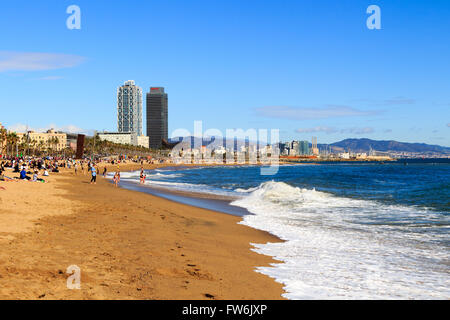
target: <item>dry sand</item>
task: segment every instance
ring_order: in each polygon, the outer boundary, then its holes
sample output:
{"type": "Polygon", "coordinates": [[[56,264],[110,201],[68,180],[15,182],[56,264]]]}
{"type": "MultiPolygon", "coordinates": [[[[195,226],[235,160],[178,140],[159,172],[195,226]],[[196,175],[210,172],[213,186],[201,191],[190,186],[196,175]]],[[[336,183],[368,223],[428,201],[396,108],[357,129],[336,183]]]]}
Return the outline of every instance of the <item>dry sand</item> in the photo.
{"type": "MultiPolygon", "coordinates": [[[[241,218],[177,203],[143,193],[117,188],[99,175],[96,185],[89,185],[90,175],[64,170],[48,178],[49,183],[13,182],[0,182],[0,201],[0,299],[281,299],[282,285],[270,278],[254,271],[256,267],[276,263],[272,258],[253,253],[251,243],[262,243],[279,241],[275,236],[237,224],[241,218]],[[81,290],[68,290],[66,284],[67,277],[66,270],[69,265],[77,265],[81,270],[81,290]]],[[[121,165],[121,171],[140,169],[140,165],[121,165]]],[[[116,169],[109,165],[109,171],[116,169]]]]}

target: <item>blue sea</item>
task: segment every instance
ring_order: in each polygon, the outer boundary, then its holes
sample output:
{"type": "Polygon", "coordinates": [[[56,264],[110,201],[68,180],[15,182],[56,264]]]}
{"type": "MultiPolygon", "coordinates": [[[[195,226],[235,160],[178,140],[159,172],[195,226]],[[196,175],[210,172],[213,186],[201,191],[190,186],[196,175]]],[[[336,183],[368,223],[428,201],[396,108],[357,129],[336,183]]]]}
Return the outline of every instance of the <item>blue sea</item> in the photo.
{"type": "MultiPolygon", "coordinates": [[[[285,297],[291,299],[450,299],[450,160],[435,161],[400,161],[392,163],[328,163],[285,165],[279,167],[278,174],[271,176],[261,175],[261,168],[257,166],[231,166],[166,168],[148,171],[146,186],[159,189],[201,193],[213,198],[219,196],[229,202],[229,206],[245,212],[242,224],[271,233],[286,241],[279,243],[253,244],[256,252],[271,256],[282,262],[266,267],[258,267],[256,271],[267,275],[284,284],[285,297]]],[[[121,173],[125,183],[139,183],[139,172],[121,173]]]]}

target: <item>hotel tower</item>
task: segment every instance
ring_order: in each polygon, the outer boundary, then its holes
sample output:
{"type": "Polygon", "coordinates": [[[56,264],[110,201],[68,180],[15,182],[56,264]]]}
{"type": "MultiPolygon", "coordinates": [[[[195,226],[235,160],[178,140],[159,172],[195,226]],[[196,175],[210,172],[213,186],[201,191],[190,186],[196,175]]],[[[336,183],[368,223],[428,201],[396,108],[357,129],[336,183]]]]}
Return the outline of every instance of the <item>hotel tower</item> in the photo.
{"type": "Polygon", "coordinates": [[[125,82],[123,86],[120,86],[117,90],[117,100],[118,122],[118,133],[133,133],[141,137],[143,133],[142,121],[143,117],[142,96],[142,90],[140,87],[136,86],[134,80],[130,80],[125,82]]]}

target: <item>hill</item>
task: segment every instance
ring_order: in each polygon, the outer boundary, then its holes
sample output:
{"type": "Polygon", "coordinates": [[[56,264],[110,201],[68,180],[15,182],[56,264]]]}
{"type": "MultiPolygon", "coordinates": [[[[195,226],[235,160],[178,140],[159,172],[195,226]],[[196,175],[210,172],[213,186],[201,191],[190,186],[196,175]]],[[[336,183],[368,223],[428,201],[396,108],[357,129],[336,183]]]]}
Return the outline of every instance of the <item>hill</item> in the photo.
{"type": "MultiPolygon", "coordinates": [[[[387,141],[383,140],[373,140],[365,138],[359,139],[347,139],[330,144],[331,149],[335,151],[346,151],[350,150],[353,152],[368,152],[372,149],[373,150],[384,152],[399,152],[422,153],[431,153],[450,154],[450,148],[437,145],[431,145],[423,143],[412,143],[400,142],[392,140],[387,141]]],[[[320,148],[326,148],[326,145],[319,145],[320,148]]]]}

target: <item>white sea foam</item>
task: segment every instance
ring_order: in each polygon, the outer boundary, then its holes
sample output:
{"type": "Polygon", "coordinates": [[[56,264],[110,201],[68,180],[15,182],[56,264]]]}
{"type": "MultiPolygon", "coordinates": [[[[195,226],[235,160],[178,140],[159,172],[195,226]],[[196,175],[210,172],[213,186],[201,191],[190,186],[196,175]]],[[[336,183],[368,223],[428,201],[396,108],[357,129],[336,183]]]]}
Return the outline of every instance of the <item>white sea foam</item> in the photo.
{"type": "MultiPolygon", "coordinates": [[[[174,174],[169,173],[165,174],[158,172],[154,173],[146,173],[146,177],[152,179],[161,179],[168,178],[166,179],[174,178],[178,178],[183,176],[183,174],[179,173],[172,173],[174,174]]],[[[140,171],[133,171],[131,172],[122,172],[120,173],[121,179],[139,179],[140,175],[140,171]]],[[[112,178],[114,175],[114,173],[108,173],[108,177],[112,178]]]]}
{"type": "Polygon", "coordinates": [[[241,223],[259,229],[267,231],[286,241],[281,243],[255,244],[255,251],[272,256],[284,262],[270,267],[260,267],[258,271],[274,278],[285,285],[286,297],[290,299],[450,299],[450,286],[448,264],[448,249],[437,241],[449,235],[427,234],[414,232],[413,222],[421,218],[429,222],[436,218],[435,214],[425,209],[410,207],[384,205],[377,202],[338,197],[327,193],[293,187],[284,182],[264,182],[258,188],[238,191],[247,195],[231,204],[248,209],[253,215],[246,215],[241,223]]]}
{"type": "MultiPolygon", "coordinates": [[[[153,173],[146,173],[146,178],[145,185],[166,189],[186,192],[193,193],[201,193],[214,195],[218,195],[228,197],[236,197],[236,192],[232,190],[223,189],[209,186],[202,184],[194,184],[174,181],[171,179],[181,178],[184,175],[181,173],[160,173],[163,172],[167,172],[167,170],[159,170],[159,172],[153,173]]],[[[125,172],[121,173],[121,181],[125,181],[137,184],[140,184],[140,171],[136,171],[132,172],[125,172]]],[[[108,177],[112,179],[114,174],[109,174],[108,177]]]]}

